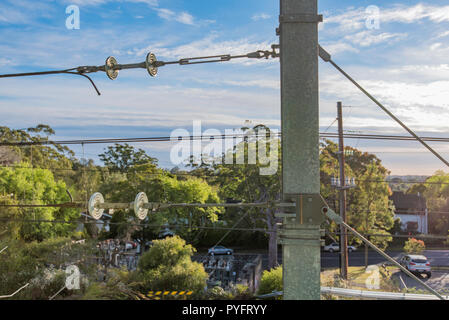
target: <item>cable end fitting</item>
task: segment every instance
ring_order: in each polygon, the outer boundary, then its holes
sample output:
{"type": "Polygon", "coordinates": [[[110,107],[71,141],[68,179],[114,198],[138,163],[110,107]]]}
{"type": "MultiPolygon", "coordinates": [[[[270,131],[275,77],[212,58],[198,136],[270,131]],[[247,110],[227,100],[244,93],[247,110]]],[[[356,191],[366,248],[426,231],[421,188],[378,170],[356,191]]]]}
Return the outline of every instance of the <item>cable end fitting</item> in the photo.
{"type": "Polygon", "coordinates": [[[324,49],[319,45],[319,56],[326,62],[330,62],[331,60],[331,55],[324,49]]]}

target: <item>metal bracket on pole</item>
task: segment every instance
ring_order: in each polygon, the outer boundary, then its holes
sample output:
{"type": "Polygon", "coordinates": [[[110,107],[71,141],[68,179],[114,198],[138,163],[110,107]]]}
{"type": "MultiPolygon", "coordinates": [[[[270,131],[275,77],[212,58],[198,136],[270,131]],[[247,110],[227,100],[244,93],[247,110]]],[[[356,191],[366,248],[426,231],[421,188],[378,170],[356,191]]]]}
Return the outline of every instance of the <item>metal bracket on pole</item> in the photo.
{"type": "Polygon", "coordinates": [[[279,21],[281,24],[284,23],[316,23],[323,22],[323,15],[305,14],[284,14],[279,16],[279,21]]]}
{"type": "Polygon", "coordinates": [[[315,225],[319,225],[325,220],[325,216],[322,212],[322,208],[327,205],[323,198],[320,194],[302,194],[298,195],[286,194],[285,197],[285,201],[290,201],[296,205],[289,208],[288,207],[284,209],[284,213],[280,214],[276,214],[276,217],[289,218],[296,218],[293,222],[300,225],[307,224],[315,225]]]}
{"type": "Polygon", "coordinates": [[[319,55],[321,59],[326,62],[330,62],[331,60],[331,55],[323,48],[319,45],[319,55]]]}

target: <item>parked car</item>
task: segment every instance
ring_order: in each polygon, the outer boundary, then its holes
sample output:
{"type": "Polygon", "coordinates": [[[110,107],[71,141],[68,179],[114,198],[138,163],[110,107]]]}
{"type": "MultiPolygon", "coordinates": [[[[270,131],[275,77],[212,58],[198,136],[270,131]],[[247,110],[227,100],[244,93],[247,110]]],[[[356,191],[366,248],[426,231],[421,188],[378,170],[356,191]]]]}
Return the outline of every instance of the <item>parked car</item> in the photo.
{"type": "Polygon", "coordinates": [[[400,264],[406,268],[409,271],[414,274],[420,275],[425,274],[427,275],[427,279],[431,277],[431,267],[430,263],[426,257],[422,255],[413,255],[407,254],[402,257],[400,261],[400,264]]]}
{"type": "Polygon", "coordinates": [[[168,228],[167,227],[164,229],[160,231],[162,232],[159,232],[158,237],[160,239],[165,239],[167,237],[171,237],[175,236],[175,232],[174,232],[168,228]]]}
{"type": "Polygon", "coordinates": [[[233,253],[233,249],[230,249],[223,246],[216,246],[209,249],[208,252],[211,255],[232,255],[233,253]]]}
{"type": "MultiPolygon", "coordinates": [[[[331,245],[324,246],[324,251],[332,253],[332,252],[336,252],[340,251],[340,248],[338,243],[334,242],[334,243],[329,244],[331,245]]],[[[353,246],[348,246],[348,251],[349,253],[357,250],[357,248],[353,246]]]]}
{"type": "Polygon", "coordinates": [[[138,243],[129,241],[125,243],[125,249],[128,250],[137,248],[137,244],[138,243]]]}

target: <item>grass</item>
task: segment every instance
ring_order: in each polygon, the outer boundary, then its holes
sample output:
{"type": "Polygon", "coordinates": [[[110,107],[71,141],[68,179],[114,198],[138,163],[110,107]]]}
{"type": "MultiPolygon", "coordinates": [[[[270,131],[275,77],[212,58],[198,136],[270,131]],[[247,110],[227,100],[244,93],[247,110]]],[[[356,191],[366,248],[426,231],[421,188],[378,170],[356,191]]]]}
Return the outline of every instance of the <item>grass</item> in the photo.
{"type": "MultiPolygon", "coordinates": [[[[338,268],[334,268],[325,270],[321,273],[321,282],[323,286],[345,288],[373,291],[378,291],[399,292],[400,290],[399,284],[396,280],[392,278],[392,274],[399,269],[390,265],[385,268],[380,267],[379,270],[380,278],[379,289],[368,289],[366,283],[368,277],[372,275],[371,271],[366,271],[365,267],[348,267],[348,280],[343,280],[340,276],[340,271],[338,268]]],[[[335,299],[335,296],[324,296],[323,299],[335,299]]],[[[349,298],[344,298],[338,297],[338,299],[351,299],[349,298]]]]}

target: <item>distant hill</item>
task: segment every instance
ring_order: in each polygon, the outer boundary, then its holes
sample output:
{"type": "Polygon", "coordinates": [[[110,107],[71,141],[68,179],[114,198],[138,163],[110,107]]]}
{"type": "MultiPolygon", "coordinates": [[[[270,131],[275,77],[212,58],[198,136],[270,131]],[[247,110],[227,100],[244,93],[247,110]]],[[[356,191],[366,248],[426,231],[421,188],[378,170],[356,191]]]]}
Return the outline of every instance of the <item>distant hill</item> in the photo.
{"type": "Polygon", "coordinates": [[[416,175],[398,176],[393,175],[386,178],[392,191],[401,191],[405,193],[413,184],[425,182],[428,177],[429,179],[429,176],[418,176],[416,175]]]}
{"type": "Polygon", "coordinates": [[[387,181],[391,181],[394,182],[398,181],[407,182],[416,182],[418,183],[425,182],[426,179],[430,177],[431,176],[422,176],[412,175],[402,176],[392,175],[388,177],[387,176],[387,181]]]}

